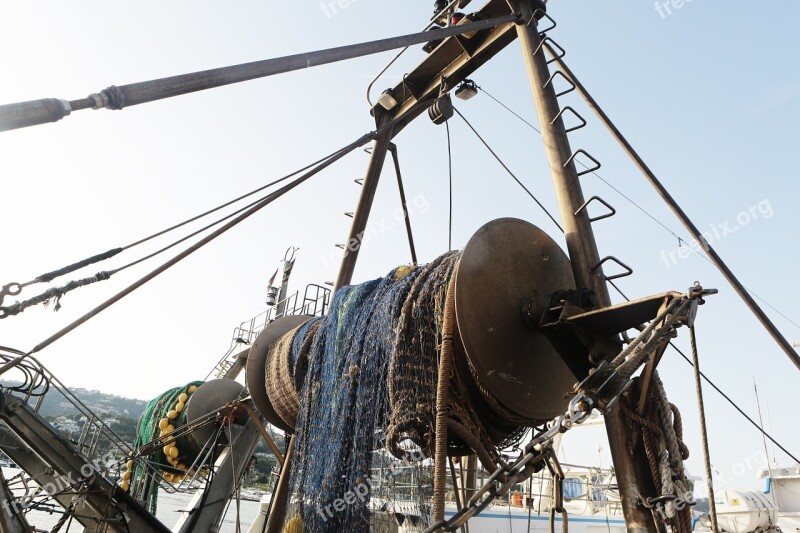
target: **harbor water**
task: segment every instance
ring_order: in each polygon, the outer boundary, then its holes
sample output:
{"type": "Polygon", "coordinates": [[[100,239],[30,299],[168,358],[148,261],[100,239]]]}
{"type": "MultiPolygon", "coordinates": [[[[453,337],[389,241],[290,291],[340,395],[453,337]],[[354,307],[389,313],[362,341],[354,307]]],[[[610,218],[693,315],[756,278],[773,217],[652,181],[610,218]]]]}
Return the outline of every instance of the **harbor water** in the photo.
{"type": "MultiPolygon", "coordinates": [[[[192,497],[192,494],[168,494],[161,490],[158,501],[157,518],[169,528],[173,527],[179,518],[179,512],[186,508],[192,497]]],[[[49,531],[57,522],[62,515],[58,513],[49,513],[35,510],[29,512],[27,516],[30,524],[38,530],[49,531]]],[[[239,522],[241,526],[241,531],[246,531],[257,516],[259,511],[259,502],[246,500],[240,500],[239,522]]],[[[235,533],[237,529],[236,501],[231,501],[221,528],[221,533],[235,533]]],[[[82,531],[83,527],[74,520],[71,527],[72,531],[82,531]]],[[[66,527],[62,531],[67,531],[66,527]]]]}

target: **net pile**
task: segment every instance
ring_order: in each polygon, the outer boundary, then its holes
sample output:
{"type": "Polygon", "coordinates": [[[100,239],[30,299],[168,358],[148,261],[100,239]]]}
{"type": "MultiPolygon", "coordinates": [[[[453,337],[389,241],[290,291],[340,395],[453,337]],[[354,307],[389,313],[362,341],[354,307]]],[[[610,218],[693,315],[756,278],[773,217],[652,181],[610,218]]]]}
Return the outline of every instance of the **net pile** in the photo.
{"type": "MultiPolygon", "coordinates": [[[[326,317],[301,326],[273,344],[266,362],[266,384],[271,403],[282,418],[296,412],[296,440],[285,523],[302,524],[307,532],[367,532],[383,508],[414,516],[421,529],[429,522],[431,478],[427,472],[435,445],[436,393],[444,298],[460,257],[460,252],[449,252],[425,266],[396,268],[387,277],[338,290],[326,317]],[[292,383],[298,399],[292,398],[287,385],[292,383]]],[[[500,459],[496,447],[518,434],[518,426],[499,423],[471,382],[468,363],[456,335],[456,362],[450,384],[448,415],[448,452],[451,456],[477,453],[486,467],[492,467],[500,459]]]]}
{"type": "MultiPolygon", "coordinates": [[[[176,457],[167,457],[167,447],[157,446],[155,452],[147,457],[147,465],[135,463],[131,465],[130,492],[137,499],[143,502],[149,512],[155,514],[157,510],[158,487],[161,477],[170,482],[179,482],[187,472],[187,465],[192,465],[197,458],[198,451],[195,444],[186,437],[175,440],[174,446],[179,452],[176,457]]],[[[139,449],[161,437],[165,431],[163,420],[167,419],[174,429],[179,428],[186,424],[186,411],[183,407],[177,412],[174,407],[181,402],[182,395],[189,396],[203,381],[195,381],[183,386],[170,389],[149,402],[138,422],[135,449],[139,449]],[[174,418],[169,418],[171,411],[175,411],[174,418]]]]}

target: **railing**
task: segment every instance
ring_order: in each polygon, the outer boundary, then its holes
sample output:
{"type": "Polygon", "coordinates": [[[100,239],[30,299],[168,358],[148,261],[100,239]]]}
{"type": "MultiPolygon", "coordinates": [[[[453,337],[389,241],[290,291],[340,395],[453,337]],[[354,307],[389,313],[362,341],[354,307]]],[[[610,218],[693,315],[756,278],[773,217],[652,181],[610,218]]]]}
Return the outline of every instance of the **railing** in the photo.
{"type": "MultiPolygon", "coordinates": [[[[0,391],[18,397],[39,415],[46,397],[56,395],[69,403],[79,417],[81,424],[77,439],[73,439],[71,435],[65,437],[76,449],[109,477],[113,477],[119,473],[106,470],[108,463],[117,464],[133,457],[138,466],[155,474],[162,487],[169,492],[175,492],[169,484],[162,480],[157,471],[146,461],[136,455],[134,447],[117,434],[99,415],[94,412],[51,372],[35,358],[28,356],[26,360],[4,376],[0,384],[0,391]],[[102,457],[98,456],[100,442],[108,445],[103,447],[109,456],[105,464],[99,464],[102,457]]],[[[24,353],[17,350],[0,346],[0,362],[7,362],[24,353]]],[[[53,425],[53,429],[63,434],[65,432],[53,425]]]]}
{"type": "MultiPolygon", "coordinates": [[[[35,411],[39,412],[47,395],[58,394],[74,408],[77,414],[81,416],[83,423],[78,439],[72,442],[80,452],[89,458],[93,460],[100,438],[104,437],[121,457],[129,456],[134,452],[133,447],[123,439],[55,376],[34,357],[28,357],[20,367],[20,372],[24,378],[22,385],[14,385],[6,386],[0,383],[0,387],[5,392],[10,393],[20,398],[35,411]]],[[[5,362],[12,360],[15,355],[23,355],[19,351],[3,347],[0,352],[0,358],[5,362]]]]}
{"type": "Polygon", "coordinates": [[[209,375],[213,375],[218,378],[223,377],[234,364],[239,352],[243,350],[242,346],[247,346],[252,344],[260,333],[272,322],[277,319],[286,316],[306,315],[315,316],[323,316],[329,307],[332,293],[331,289],[317,284],[309,284],[306,288],[301,301],[299,290],[265,311],[242,323],[234,329],[230,347],[209,375]]]}

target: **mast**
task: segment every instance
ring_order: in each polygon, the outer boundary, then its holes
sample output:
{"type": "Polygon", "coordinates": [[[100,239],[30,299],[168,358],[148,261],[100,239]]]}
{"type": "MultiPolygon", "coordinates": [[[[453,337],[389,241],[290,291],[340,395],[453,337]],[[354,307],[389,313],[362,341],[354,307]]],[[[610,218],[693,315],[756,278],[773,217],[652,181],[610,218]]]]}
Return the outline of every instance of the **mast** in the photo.
{"type": "MultiPolygon", "coordinates": [[[[606,279],[601,266],[596,242],[587,211],[581,208],[585,202],[569,141],[563,121],[559,114],[560,108],[553,85],[550,81],[550,73],[537,24],[536,11],[544,11],[544,2],[540,0],[518,0],[515,5],[527,23],[516,26],[523,53],[557,197],[563,223],[567,245],[576,284],[594,291],[599,308],[608,307],[611,303],[606,279]]],[[[629,429],[617,406],[606,413],[605,420],[611,454],[614,462],[624,515],[628,532],[656,531],[651,513],[638,504],[638,499],[653,492],[648,466],[643,460],[644,454],[632,458],[628,452],[629,429]]]]}

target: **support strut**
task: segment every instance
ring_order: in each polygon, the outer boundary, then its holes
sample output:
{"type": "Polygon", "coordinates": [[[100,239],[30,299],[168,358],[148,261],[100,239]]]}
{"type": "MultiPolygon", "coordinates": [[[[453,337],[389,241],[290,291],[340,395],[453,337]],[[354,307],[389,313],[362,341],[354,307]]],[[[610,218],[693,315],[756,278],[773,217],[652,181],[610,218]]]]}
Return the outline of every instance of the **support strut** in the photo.
{"type": "MultiPolygon", "coordinates": [[[[607,307],[611,304],[605,276],[599,265],[600,261],[596,243],[587,210],[580,208],[585,202],[574,159],[560,111],[553,84],[548,82],[550,74],[546,58],[541,46],[542,37],[537,27],[535,12],[541,5],[533,0],[519,0],[516,4],[525,21],[531,21],[526,25],[518,25],[517,30],[523,51],[526,66],[541,127],[542,135],[553,178],[564,227],[567,246],[577,287],[590,288],[595,293],[599,307],[607,307]]],[[[645,463],[630,457],[627,447],[629,429],[616,406],[605,415],[607,432],[621,497],[628,532],[655,531],[652,516],[637,504],[640,496],[652,495],[653,490],[648,467],[645,463]]]]}
{"type": "MultiPolygon", "coordinates": [[[[344,247],[344,253],[337,279],[334,286],[334,293],[343,286],[350,285],[360,249],[363,244],[364,235],[383,167],[394,133],[389,114],[383,114],[377,117],[378,127],[381,132],[375,142],[361,193],[353,219],[350,232],[344,247]]],[[[375,108],[376,114],[379,108],[375,108]]]]}
{"type": "Polygon", "coordinates": [[[796,367],[800,370],[800,356],[789,341],[782,334],[715,250],[703,236],[701,232],[668,191],[591,95],[585,87],[576,77],[560,56],[549,44],[545,43],[545,47],[588,105],[611,133],[637,167],[692,236],[702,247],[709,259],[731,285],[739,296],[796,367]]]}

